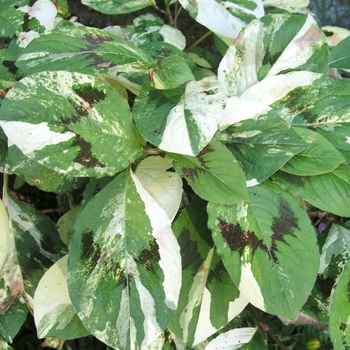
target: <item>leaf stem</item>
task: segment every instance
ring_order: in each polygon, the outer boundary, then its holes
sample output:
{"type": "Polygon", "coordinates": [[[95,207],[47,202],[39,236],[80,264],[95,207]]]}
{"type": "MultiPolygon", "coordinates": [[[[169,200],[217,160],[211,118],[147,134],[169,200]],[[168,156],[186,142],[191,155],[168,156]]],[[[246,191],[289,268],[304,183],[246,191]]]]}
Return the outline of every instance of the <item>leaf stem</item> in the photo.
{"type": "Polygon", "coordinates": [[[249,304],[254,314],[258,320],[259,322],[259,327],[261,328],[268,333],[268,334],[275,342],[280,348],[284,350],[288,350],[286,346],[282,343],[278,337],[274,334],[266,323],[264,323],[261,317],[254,306],[251,304],[249,304]]]}
{"type": "Polygon", "coordinates": [[[185,52],[186,52],[191,49],[195,47],[210,35],[212,34],[212,31],[209,31],[206,33],[192,44],[192,45],[185,50],[185,52]]]}

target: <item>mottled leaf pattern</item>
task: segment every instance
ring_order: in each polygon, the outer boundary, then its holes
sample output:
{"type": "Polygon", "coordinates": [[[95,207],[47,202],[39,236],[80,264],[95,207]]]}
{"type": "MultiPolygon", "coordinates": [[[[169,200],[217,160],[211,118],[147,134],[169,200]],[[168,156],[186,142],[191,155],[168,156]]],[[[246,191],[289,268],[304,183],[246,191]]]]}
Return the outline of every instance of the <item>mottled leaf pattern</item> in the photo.
{"type": "Polygon", "coordinates": [[[9,246],[9,224],[7,212],[4,205],[2,201],[0,201],[0,269],[1,269],[6,258],[8,252],[9,246]]]}
{"type": "Polygon", "coordinates": [[[312,16],[285,15],[268,15],[252,22],[244,29],[235,42],[228,50],[220,64],[218,72],[218,78],[223,83],[224,91],[230,96],[241,96],[245,90],[267,77],[296,70],[307,70],[325,73],[328,67],[328,46],[325,38],[312,16]]]}
{"type": "Polygon", "coordinates": [[[191,81],[184,86],[180,86],[174,89],[162,91],[155,90],[146,85],[142,88],[140,93],[134,104],[133,109],[136,124],[143,135],[148,141],[163,150],[175,153],[196,156],[208,143],[216,132],[223,114],[225,106],[225,97],[221,90],[220,83],[215,77],[211,76],[198,81],[191,81]]]}
{"type": "Polygon", "coordinates": [[[255,306],[265,311],[283,316],[291,319],[295,317],[299,309],[305,302],[315,281],[319,264],[319,257],[314,230],[305,211],[301,208],[297,200],[283,191],[276,185],[265,183],[248,189],[251,202],[228,206],[209,203],[208,207],[209,221],[209,226],[212,231],[215,244],[231,277],[244,297],[255,306]]]}
{"type": "Polygon", "coordinates": [[[170,227],[170,221],[166,213],[155,201],[142,186],[136,176],[125,171],[119,175],[95,196],[82,211],[76,223],[76,228],[71,240],[71,245],[68,263],[68,285],[71,299],[79,317],[90,332],[107,344],[119,349],[140,348],[152,342],[162,333],[176,309],[181,285],[181,260],[178,245],[170,227]]]}
{"type": "Polygon", "coordinates": [[[128,1],[120,0],[112,0],[107,2],[104,0],[82,0],[83,4],[103,13],[110,14],[119,14],[128,13],[145,8],[151,6],[155,6],[155,0],[132,0],[128,1]]]}
{"type": "Polygon", "coordinates": [[[173,226],[174,233],[177,237],[181,250],[183,270],[182,275],[182,286],[178,308],[169,326],[171,332],[190,346],[198,344],[220,329],[240,313],[247,303],[246,299],[241,296],[237,288],[231,280],[221,260],[213,247],[211,236],[206,224],[207,220],[205,213],[205,202],[196,197],[176,221],[173,226]],[[219,292],[221,298],[216,298],[219,292]]]}
{"type": "Polygon", "coordinates": [[[0,112],[0,123],[8,139],[9,148],[14,145],[33,162],[34,161],[45,167],[58,173],[73,176],[97,176],[112,175],[122,170],[131,162],[143,153],[144,140],[135,127],[128,104],[123,98],[104,82],[89,75],[61,71],[59,72],[42,72],[23,79],[7,95],[0,112]],[[35,98],[41,98],[38,105],[35,98]]]}
{"type": "Polygon", "coordinates": [[[43,34],[28,45],[16,63],[19,68],[26,73],[29,74],[47,70],[54,71],[64,70],[74,72],[79,72],[89,74],[105,73],[115,71],[121,71],[132,70],[134,66],[139,66],[138,62],[142,62],[142,64],[150,64],[150,58],[143,50],[139,49],[132,44],[119,37],[99,29],[82,26],[66,25],[68,26],[59,26],[53,31],[49,33],[43,34]],[[53,41],[56,45],[51,45],[53,41]]]}

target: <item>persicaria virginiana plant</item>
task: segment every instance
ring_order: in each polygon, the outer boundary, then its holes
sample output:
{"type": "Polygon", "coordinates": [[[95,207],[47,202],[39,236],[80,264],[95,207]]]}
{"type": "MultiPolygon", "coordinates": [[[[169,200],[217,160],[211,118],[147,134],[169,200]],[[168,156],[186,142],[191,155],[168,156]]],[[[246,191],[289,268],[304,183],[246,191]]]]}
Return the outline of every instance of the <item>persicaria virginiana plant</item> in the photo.
{"type": "Polygon", "coordinates": [[[10,349],[16,335],[29,313],[33,315],[38,338],[51,347],[71,349],[69,340],[92,335],[113,349],[276,349],[318,349],[350,349],[350,343],[350,209],[350,85],[346,70],[350,68],[350,32],[336,28],[324,30],[318,26],[316,17],[307,10],[308,1],[238,0],[167,0],[156,2],[152,0],[82,0],[84,4],[105,14],[125,14],[147,8],[126,27],[91,28],[71,20],[65,0],[2,0],[0,4],[0,152],[4,182],[0,214],[0,349],[10,349]],[[18,181],[67,198],[78,189],[82,195],[79,205],[74,205],[55,223],[15,196],[9,185],[9,175],[18,181]],[[199,47],[189,48],[184,35],[176,27],[177,18],[188,15],[212,32],[215,44],[212,52],[199,47]],[[317,336],[307,337],[300,327],[317,336]]]}

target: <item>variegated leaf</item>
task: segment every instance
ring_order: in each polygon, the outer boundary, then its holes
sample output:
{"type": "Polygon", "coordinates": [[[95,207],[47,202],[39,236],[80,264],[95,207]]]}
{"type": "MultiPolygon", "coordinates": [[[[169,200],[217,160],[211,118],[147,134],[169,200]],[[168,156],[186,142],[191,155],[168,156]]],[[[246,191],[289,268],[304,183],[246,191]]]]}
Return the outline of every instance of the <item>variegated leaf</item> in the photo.
{"type": "Polygon", "coordinates": [[[54,30],[44,34],[32,41],[26,48],[20,58],[16,61],[16,65],[24,72],[28,74],[49,70],[53,70],[57,71],[62,70],[92,74],[110,73],[113,71],[122,71],[135,70],[135,67],[139,66],[139,62],[146,66],[151,63],[150,57],[142,50],[121,38],[99,29],[82,26],[67,25],[65,26],[59,26],[54,30]]]}
{"type": "Polygon", "coordinates": [[[165,24],[163,20],[159,17],[154,14],[148,13],[149,14],[142,15],[134,19],[132,25],[127,26],[125,31],[131,43],[137,46],[151,42],[157,41],[166,42],[177,47],[178,49],[183,50],[186,45],[186,39],[184,35],[176,28],[165,24]]]}
{"type": "Polygon", "coordinates": [[[204,350],[233,350],[242,348],[243,349],[245,345],[249,343],[253,337],[256,332],[256,328],[248,327],[244,328],[239,328],[231,330],[221,334],[214,339],[207,345],[205,346],[204,350]]]}
{"type": "Polygon", "coordinates": [[[170,331],[190,347],[200,343],[223,327],[242,311],[247,304],[247,300],[241,296],[237,288],[233,283],[215,250],[207,224],[207,218],[205,212],[206,203],[196,196],[172,226],[181,248],[183,270],[182,271],[182,285],[178,308],[169,326],[170,331]]]}
{"type": "Polygon", "coordinates": [[[129,1],[121,0],[113,0],[109,1],[101,0],[82,0],[83,4],[92,8],[100,12],[108,14],[121,14],[133,12],[147,7],[152,6],[152,7],[156,6],[155,0],[127,0],[129,1]]]}
{"type": "Polygon", "coordinates": [[[282,14],[266,16],[254,21],[247,26],[228,50],[220,64],[218,71],[218,78],[222,82],[225,93],[229,96],[241,96],[249,88],[265,78],[290,71],[306,70],[324,73],[328,70],[328,46],[325,38],[312,16],[302,16],[282,14]]]}
{"type": "Polygon", "coordinates": [[[45,272],[49,268],[59,259],[66,254],[66,248],[60,239],[59,235],[52,222],[48,217],[37,213],[34,208],[27,204],[20,201],[9,193],[7,193],[7,206],[9,217],[13,230],[15,245],[10,247],[11,253],[16,255],[18,260],[18,265],[17,272],[21,279],[23,275],[23,282],[19,281],[15,282],[24,289],[30,300],[33,298],[36,287],[41,277],[45,272]]]}
{"type": "Polygon", "coordinates": [[[296,154],[302,151],[306,146],[305,142],[298,135],[288,123],[281,118],[272,110],[259,114],[259,116],[252,119],[245,120],[227,127],[227,128],[218,132],[215,137],[217,139],[227,146],[242,167],[248,180],[254,183],[260,183],[265,180],[278,170],[290,159],[296,154]]]}
{"type": "Polygon", "coordinates": [[[143,187],[137,177],[132,173],[125,171],[119,175],[92,198],[79,215],[71,241],[68,263],[68,286],[71,299],[79,317],[90,332],[108,345],[120,349],[139,349],[153,342],[165,329],[176,309],[181,285],[181,259],[178,245],[171,229],[170,221],[166,213],[143,187]]]}
{"type": "Polygon", "coordinates": [[[208,143],[215,133],[222,118],[225,105],[225,97],[221,90],[219,81],[213,76],[197,81],[191,81],[184,86],[180,86],[174,89],[164,91],[154,90],[148,85],[144,86],[134,104],[133,109],[136,124],[145,138],[154,145],[165,151],[193,156],[196,156],[208,143]]]}
{"type": "Polygon", "coordinates": [[[0,199],[0,269],[1,269],[3,265],[7,255],[9,246],[9,224],[7,212],[4,205],[2,201],[0,199]]]}
{"type": "Polygon", "coordinates": [[[194,2],[187,0],[179,0],[180,3],[198,23],[203,25],[229,43],[231,43],[236,38],[243,27],[252,20],[260,17],[264,15],[263,5],[261,0],[255,0],[251,1],[247,0],[231,1],[199,0],[194,2]]]}
{"type": "Polygon", "coordinates": [[[92,176],[99,177],[107,175],[112,175],[126,168],[128,164],[143,154],[145,142],[136,128],[128,105],[124,98],[120,95],[106,83],[89,75],[60,71],[38,73],[22,79],[6,96],[0,112],[0,124],[8,139],[8,145],[10,149],[14,145],[20,149],[22,153],[32,161],[55,172],[79,177],[86,176],[92,176]]]}
{"type": "Polygon", "coordinates": [[[347,349],[350,345],[350,261],[348,261],[345,267],[338,284],[335,289],[332,301],[330,316],[330,323],[329,330],[333,345],[334,345],[334,349],[347,349]]]}
{"type": "Polygon", "coordinates": [[[303,10],[309,6],[310,0],[262,0],[264,6],[270,6],[275,7],[292,12],[303,10]]]}
{"type": "Polygon", "coordinates": [[[68,256],[66,255],[55,263],[43,276],[39,282],[34,295],[34,318],[38,334],[38,338],[53,337],[61,339],[72,339],[89,335],[77,316],[70,299],[68,292],[68,288],[66,279],[67,271],[67,262],[68,256]]]}
{"type": "Polygon", "coordinates": [[[178,211],[182,197],[182,181],[179,175],[175,172],[170,170],[173,166],[171,162],[159,156],[151,156],[140,162],[136,169],[135,173],[142,185],[157,202],[166,212],[170,220],[172,221],[178,211]]]}
{"type": "Polygon", "coordinates": [[[176,154],[168,154],[167,157],[173,160],[175,168],[180,175],[185,178],[194,191],[203,199],[217,203],[226,204],[233,204],[249,200],[246,188],[246,180],[243,172],[237,161],[230,151],[221,143],[216,140],[212,140],[206,147],[202,149],[200,153],[197,157],[193,157],[176,154]]]}
{"type": "Polygon", "coordinates": [[[228,206],[209,203],[208,208],[209,219],[208,224],[213,233],[213,237],[215,244],[228,272],[244,297],[255,306],[267,312],[293,319],[308,297],[316,279],[319,265],[319,256],[315,233],[308,216],[297,200],[282,190],[276,185],[267,182],[248,189],[251,202],[228,206]]]}
{"type": "Polygon", "coordinates": [[[327,211],[340,216],[346,217],[350,217],[350,208],[349,204],[350,188],[350,167],[346,164],[341,164],[335,169],[333,171],[315,176],[298,176],[282,172],[273,175],[273,179],[286,191],[302,199],[316,207],[322,210],[327,211]]]}

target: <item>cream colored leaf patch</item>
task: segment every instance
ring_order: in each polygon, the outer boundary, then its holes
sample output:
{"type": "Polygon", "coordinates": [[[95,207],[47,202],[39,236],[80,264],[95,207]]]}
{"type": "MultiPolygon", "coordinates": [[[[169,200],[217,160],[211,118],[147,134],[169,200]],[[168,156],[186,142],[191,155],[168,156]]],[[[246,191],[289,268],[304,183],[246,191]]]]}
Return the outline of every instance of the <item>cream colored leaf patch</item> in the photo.
{"type": "Polygon", "coordinates": [[[8,216],[6,210],[2,201],[0,201],[0,270],[6,258],[8,252],[9,236],[9,227],[8,216]]]}
{"type": "Polygon", "coordinates": [[[178,210],[182,196],[182,181],[179,175],[171,169],[173,165],[170,162],[163,158],[158,156],[159,157],[149,157],[143,160],[138,166],[135,173],[142,185],[148,192],[166,212],[170,220],[173,220],[178,210]]]}
{"type": "Polygon", "coordinates": [[[68,256],[65,256],[55,263],[44,275],[41,279],[34,295],[34,317],[39,338],[50,337],[58,337],[61,339],[71,339],[84,336],[89,334],[79,320],[74,309],[69,296],[66,278],[67,272],[67,262],[68,256]]]}

